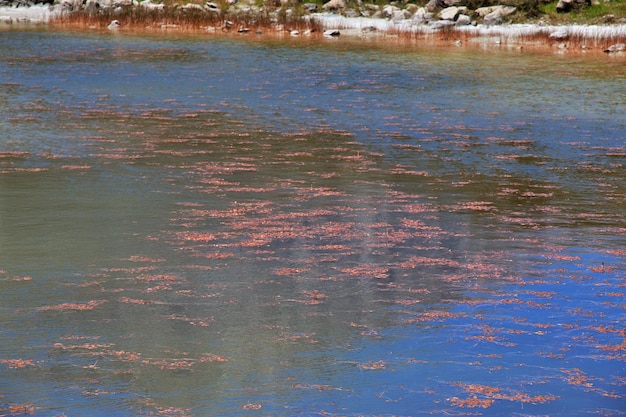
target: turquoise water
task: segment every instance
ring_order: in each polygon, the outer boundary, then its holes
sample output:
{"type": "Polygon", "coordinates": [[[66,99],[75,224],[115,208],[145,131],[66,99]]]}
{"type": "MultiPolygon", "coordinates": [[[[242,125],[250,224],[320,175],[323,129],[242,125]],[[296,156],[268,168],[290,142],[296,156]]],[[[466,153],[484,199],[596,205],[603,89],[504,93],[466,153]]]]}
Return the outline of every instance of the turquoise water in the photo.
{"type": "Polygon", "coordinates": [[[488,53],[471,50],[313,40],[268,41],[171,35],[166,37],[8,30],[0,35],[0,234],[0,415],[83,416],[215,416],[624,415],[626,394],[624,289],[626,264],[625,68],[623,59],[607,56],[563,56],[503,51],[488,53]]]}

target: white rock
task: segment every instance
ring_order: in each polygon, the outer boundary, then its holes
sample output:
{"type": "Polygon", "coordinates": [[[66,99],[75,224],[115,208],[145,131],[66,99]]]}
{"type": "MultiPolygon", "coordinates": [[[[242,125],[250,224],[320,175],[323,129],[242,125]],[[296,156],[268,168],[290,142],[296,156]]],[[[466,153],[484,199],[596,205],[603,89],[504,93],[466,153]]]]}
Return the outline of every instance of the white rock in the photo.
{"type": "Polygon", "coordinates": [[[454,21],[460,13],[460,11],[458,7],[452,6],[453,7],[448,7],[440,11],[439,14],[440,19],[445,20],[454,21]]]}
{"type": "Polygon", "coordinates": [[[415,13],[412,17],[411,20],[416,23],[421,23],[430,21],[433,17],[434,16],[432,12],[427,11],[425,7],[420,7],[415,13]]]}
{"type": "Polygon", "coordinates": [[[330,0],[329,2],[325,3],[322,7],[323,9],[328,11],[330,10],[334,10],[341,9],[345,8],[345,4],[344,0],[330,0]]]}
{"type": "Polygon", "coordinates": [[[568,31],[565,29],[558,29],[550,34],[548,38],[560,40],[567,39],[569,36],[568,31]]]}
{"type": "Polygon", "coordinates": [[[516,7],[510,6],[497,5],[497,6],[480,7],[475,10],[475,13],[484,18],[485,17],[493,13],[502,17],[512,14],[516,11],[516,7]]]}
{"type": "Polygon", "coordinates": [[[149,0],[138,3],[140,6],[145,8],[149,10],[160,10],[164,9],[164,4],[157,4],[153,3],[149,0]]]}
{"type": "Polygon", "coordinates": [[[626,44],[622,43],[618,43],[610,46],[606,49],[605,48],[604,52],[609,53],[619,52],[624,51],[626,50],[626,44]]]}
{"type": "Polygon", "coordinates": [[[384,6],[381,12],[383,17],[388,18],[394,17],[393,16],[395,12],[399,12],[401,10],[399,7],[392,5],[387,5],[385,6],[384,6]]]}

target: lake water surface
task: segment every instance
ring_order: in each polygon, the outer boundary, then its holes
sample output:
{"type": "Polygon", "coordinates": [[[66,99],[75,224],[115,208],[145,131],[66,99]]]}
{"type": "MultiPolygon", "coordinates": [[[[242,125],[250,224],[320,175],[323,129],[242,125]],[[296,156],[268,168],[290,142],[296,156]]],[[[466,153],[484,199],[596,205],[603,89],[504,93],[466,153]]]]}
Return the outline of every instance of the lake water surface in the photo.
{"type": "Polygon", "coordinates": [[[469,49],[386,46],[337,40],[281,40],[270,41],[169,35],[165,37],[4,30],[0,38],[0,415],[77,416],[545,416],[618,416],[626,414],[626,311],[626,66],[623,57],[534,54],[501,50],[489,53],[469,49]]]}

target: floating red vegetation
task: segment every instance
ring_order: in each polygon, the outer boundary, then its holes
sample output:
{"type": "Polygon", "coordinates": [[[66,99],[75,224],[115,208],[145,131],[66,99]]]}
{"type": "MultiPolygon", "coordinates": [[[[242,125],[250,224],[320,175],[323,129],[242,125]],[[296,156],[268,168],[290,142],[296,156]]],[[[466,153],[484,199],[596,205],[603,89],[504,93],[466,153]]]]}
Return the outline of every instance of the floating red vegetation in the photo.
{"type": "Polygon", "coordinates": [[[472,202],[465,202],[459,203],[448,208],[451,211],[465,210],[482,211],[493,211],[497,209],[492,202],[484,201],[474,201],[472,202]]]}
{"type": "Polygon", "coordinates": [[[306,290],[303,290],[302,293],[303,294],[310,299],[315,301],[319,301],[328,297],[326,294],[322,293],[318,290],[314,290],[310,291],[306,290]]]}
{"type": "Polygon", "coordinates": [[[30,154],[29,152],[23,151],[2,151],[4,152],[0,152],[0,159],[6,159],[21,158],[26,156],[30,154]]]}
{"type": "Polygon", "coordinates": [[[465,317],[467,315],[464,313],[453,313],[446,311],[435,310],[437,311],[430,311],[424,312],[416,319],[412,320],[412,322],[439,322],[455,318],[465,317]]]}
{"type": "Polygon", "coordinates": [[[164,407],[156,406],[154,414],[158,416],[169,417],[193,417],[193,414],[189,413],[191,412],[191,408],[169,407],[164,407]]]}
{"type": "Polygon", "coordinates": [[[420,300],[408,299],[401,299],[397,300],[394,300],[394,303],[399,305],[403,305],[407,306],[416,304],[421,302],[420,300]]]}
{"type": "Polygon", "coordinates": [[[155,366],[163,370],[171,370],[190,369],[198,364],[216,362],[225,362],[229,359],[223,356],[212,354],[205,354],[197,359],[191,358],[165,359],[156,359],[152,358],[142,359],[139,363],[146,365],[155,366]]]}
{"type": "Polygon", "coordinates": [[[7,365],[11,369],[20,369],[28,367],[34,367],[35,363],[31,360],[17,359],[0,359],[0,364],[7,365]]]}
{"type": "Polygon", "coordinates": [[[496,400],[502,400],[509,401],[532,404],[541,404],[558,399],[558,396],[550,395],[534,395],[512,391],[506,392],[502,388],[476,384],[469,384],[458,382],[453,385],[462,387],[464,391],[470,394],[469,398],[463,399],[456,397],[449,398],[448,401],[454,406],[468,408],[487,408],[493,405],[496,400]]]}
{"type": "Polygon", "coordinates": [[[179,239],[183,241],[194,242],[208,242],[216,240],[216,235],[209,233],[194,232],[188,231],[183,232],[179,232],[177,235],[179,239]]]}
{"type": "Polygon", "coordinates": [[[407,260],[398,264],[398,267],[405,269],[411,269],[415,268],[419,266],[442,266],[454,268],[459,268],[463,265],[459,262],[451,259],[443,258],[434,258],[419,256],[412,256],[407,260]]]}
{"type": "Polygon", "coordinates": [[[315,333],[284,333],[276,339],[277,342],[294,341],[299,341],[310,343],[318,343],[318,340],[314,339],[315,333]]]}
{"type": "Polygon", "coordinates": [[[158,302],[152,300],[138,299],[131,298],[123,296],[118,299],[120,302],[130,304],[147,305],[154,304],[158,304],[158,302]]]}
{"type": "Polygon", "coordinates": [[[273,270],[273,274],[280,276],[287,276],[299,274],[310,271],[310,268],[299,268],[287,267],[283,267],[281,268],[277,268],[273,270]]]}
{"type": "Polygon", "coordinates": [[[388,268],[374,266],[374,265],[365,264],[349,268],[344,268],[340,269],[342,273],[353,277],[385,279],[388,278],[388,268]]]}
{"type": "Polygon", "coordinates": [[[92,300],[86,303],[65,303],[54,305],[40,307],[39,310],[42,311],[69,310],[72,311],[89,311],[107,302],[106,300],[92,300]]]}
{"type": "Polygon", "coordinates": [[[359,364],[359,367],[364,370],[382,370],[387,368],[387,363],[382,360],[378,360],[380,361],[372,362],[368,362],[359,364]]]}
{"type": "Polygon", "coordinates": [[[133,256],[129,257],[128,260],[132,262],[149,263],[159,263],[164,262],[167,260],[163,258],[152,258],[144,256],[136,255],[133,256]]]}
{"type": "MultiPolygon", "coordinates": [[[[0,279],[0,280],[7,281],[23,282],[32,280],[32,277],[28,276],[12,276],[10,277],[4,277],[0,279]]],[[[4,271],[0,271],[0,276],[3,272],[4,274],[4,271]]]]}
{"type": "Polygon", "coordinates": [[[593,378],[588,377],[583,371],[577,368],[571,369],[561,369],[562,373],[566,374],[566,379],[569,385],[580,385],[589,388],[594,387],[592,382],[593,378]]]}
{"type": "Polygon", "coordinates": [[[0,416],[5,416],[26,415],[31,415],[35,413],[35,407],[31,404],[27,403],[25,404],[14,404],[2,407],[0,407],[0,416]]]}
{"type": "Polygon", "coordinates": [[[197,318],[191,318],[179,315],[174,314],[164,317],[170,320],[174,320],[184,322],[194,326],[204,327],[208,327],[210,322],[214,322],[213,317],[197,318]]]}
{"type": "Polygon", "coordinates": [[[492,406],[495,401],[491,399],[480,399],[476,396],[472,396],[466,399],[461,399],[457,397],[453,397],[448,399],[452,406],[466,408],[488,408],[492,406]]]}
{"type": "Polygon", "coordinates": [[[153,282],[170,283],[174,283],[180,281],[180,279],[177,275],[167,274],[144,274],[137,277],[137,280],[145,282],[153,282]]]}
{"type": "Polygon", "coordinates": [[[93,167],[89,165],[63,165],[62,164],[61,169],[66,170],[85,170],[90,169],[93,167]]]}

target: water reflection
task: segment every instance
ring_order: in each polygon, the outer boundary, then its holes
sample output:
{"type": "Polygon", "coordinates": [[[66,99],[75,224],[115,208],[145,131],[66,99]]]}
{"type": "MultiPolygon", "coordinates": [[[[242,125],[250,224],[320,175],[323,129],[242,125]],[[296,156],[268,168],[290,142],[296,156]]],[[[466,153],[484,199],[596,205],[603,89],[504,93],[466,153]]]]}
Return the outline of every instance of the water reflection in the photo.
{"type": "Polygon", "coordinates": [[[615,369],[624,361],[622,298],[624,209],[623,122],[601,111],[625,87],[610,77],[590,76],[589,61],[578,62],[577,78],[561,77],[554,58],[493,56],[493,66],[465,55],[404,52],[391,55],[316,45],[252,44],[227,40],[108,38],[33,32],[1,34],[15,40],[0,61],[2,105],[11,108],[11,118],[3,124],[0,154],[0,286],[2,290],[0,364],[3,413],[129,415],[403,415],[473,413],[500,415],[520,412],[551,414],[618,409],[624,395],[623,378],[615,369]],[[563,102],[578,111],[566,120],[563,102]],[[518,66],[513,75],[505,84],[499,76],[518,66]],[[578,106],[596,98],[597,107],[578,106]],[[491,79],[468,74],[478,69],[491,79]]]}

